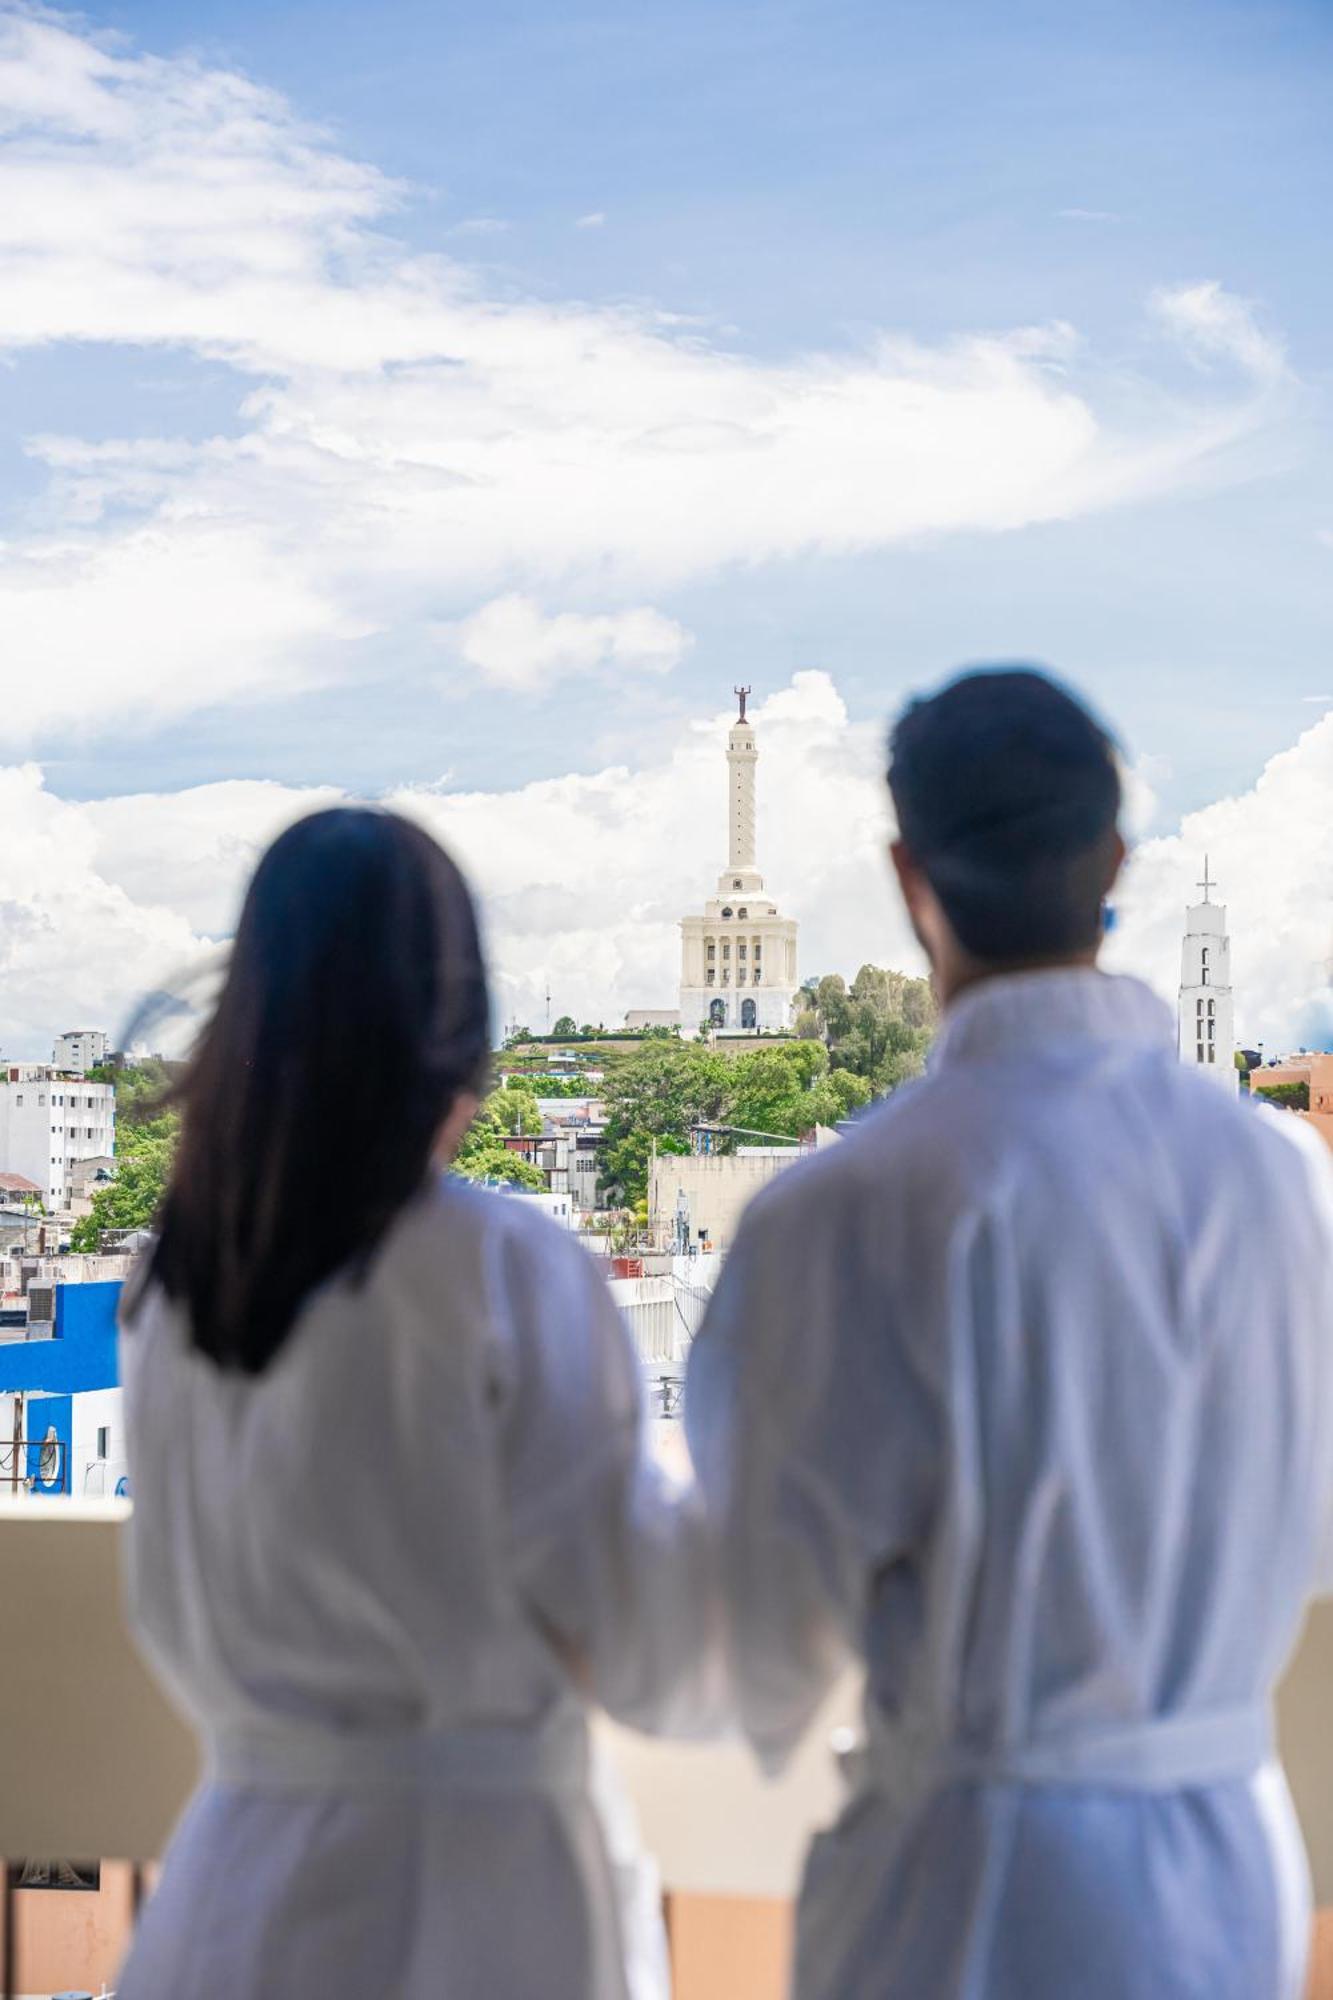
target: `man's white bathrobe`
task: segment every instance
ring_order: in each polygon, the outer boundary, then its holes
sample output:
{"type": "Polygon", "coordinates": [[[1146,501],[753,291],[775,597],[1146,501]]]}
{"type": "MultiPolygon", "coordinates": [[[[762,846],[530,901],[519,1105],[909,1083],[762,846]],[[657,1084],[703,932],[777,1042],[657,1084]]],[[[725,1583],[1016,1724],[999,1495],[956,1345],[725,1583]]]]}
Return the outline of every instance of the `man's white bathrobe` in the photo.
{"type": "Polygon", "coordinates": [[[859,1660],[868,1672],[867,1740],[846,1815],[811,1853],[799,1918],[798,2000],[1296,2000],[1309,1925],[1305,1860],[1272,1748],[1270,1700],[1320,1561],[1333,1467],[1333,1176],[1320,1144],[1297,1119],[1240,1102],[1176,1059],[1172,1016],[1138,983],[1074,969],[998,979],[972,989],[949,1010],[928,1077],[868,1117],[845,1143],[787,1172],[748,1212],[691,1359],[687,1399],[689,1438],[721,1539],[741,1711],[761,1756],[780,1766],[838,1671],[859,1660]]]}
{"type": "Polygon", "coordinates": [[[175,1838],[117,1991],[127,2000],[609,2000],[665,1994],[660,1921],[589,1764],[584,1695],[647,1730],[690,1728],[715,1696],[711,1602],[700,1512],[693,1496],[676,1494],[645,1453],[637,1360],[599,1272],[574,1240],[517,1202],[449,1179],[403,1214],[361,1286],[335,1281],[311,1299],[281,1354],[259,1379],[223,1374],[190,1348],[179,1314],[155,1291],[121,1334],[134,1508],[130,1534],[131,1605],[144,1642],[204,1737],[209,1777],[175,1838]]]}

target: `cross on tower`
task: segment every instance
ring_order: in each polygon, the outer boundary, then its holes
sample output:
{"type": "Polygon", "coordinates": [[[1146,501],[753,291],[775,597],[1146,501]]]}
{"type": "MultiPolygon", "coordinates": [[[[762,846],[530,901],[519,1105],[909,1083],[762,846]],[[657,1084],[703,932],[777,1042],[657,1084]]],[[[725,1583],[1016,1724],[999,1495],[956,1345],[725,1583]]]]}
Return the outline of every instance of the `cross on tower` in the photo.
{"type": "Polygon", "coordinates": [[[1206,854],[1203,879],[1198,885],[1203,891],[1203,899],[1205,904],[1211,903],[1211,889],[1217,885],[1215,880],[1210,878],[1209,858],[1206,854]]]}
{"type": "Polygon", "coordinates": [[[746,721],[746,701],[752,690],[748,685],[744,687],[734,687],[733,692],[739,697],[739,715],[738,720],[742,723],[746,721]]]}

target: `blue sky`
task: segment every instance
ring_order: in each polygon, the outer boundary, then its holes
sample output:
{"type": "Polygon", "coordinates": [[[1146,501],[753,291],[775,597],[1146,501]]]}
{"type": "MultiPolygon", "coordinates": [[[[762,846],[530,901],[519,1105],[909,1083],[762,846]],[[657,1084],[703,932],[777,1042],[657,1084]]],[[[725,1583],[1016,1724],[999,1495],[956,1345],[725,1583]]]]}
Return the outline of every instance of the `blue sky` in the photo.
{"type": "MultiPolygon", "coordinates": [[[[522,6],[220,4],[186,9],[141,3],[94,9],[89,17],[155,54],[197,53],[283,91],[301,115],[328,125],[339,148],[410,184],[390,227],[405,241],[480,265],[499,292],[609,304],[630,298],[696,318],[702,333],[755,356],[849,347],[881,329],[939,342],[964,332],[1068,321],[1105,366],[1165,373],[1144,326],[1143,301],[1156,287],[1210,278],[1254,303],[1260,322],[1284,340],[1301,390],[1248,464],[1220,470],[1209,491],[1174,491],[1122,510],[1001,535],[968,533],[854,557],[764,565],[671,592],[663,605],[696,635],[688,661],[643,706],[641,721],[688,712],[739,674],[761,686],[797,666],[826,666],[857,713],[882,713],[906,685],[987,654],[1046,657],[1091,688],[1136,748],[1170,764],[1163,806],[1183,810],[1244,781],[1309,718],[1303,697],[1326,692],[1332,551],[1315,539],[1333,520],[1328,464],[1327,337],[1333,283],[1321,220],[1330,180],[1333,13],[1321,5],[957,6],[889,4],[522,6]],[[458,227],[480,219],[507,225],[487,235],[458,227]]],[[[398,684],[377,679],[372,729],[363,688],[238,710],[145,736],[139,726],[62,750],[52,779],[76,793],[140,786],[146,761],[165,785],[236,771],[376,788],[407,776],[496,785],[594,757],[639,720],[633,692],[589,683],[499,703],[489,688],[450,704],[448,757],[420,738],[415,670],[408,660],[398,684]]],[[[238,395],[228,370],[169,353],[102,355],[85,347],[26,355],[0,389],[0,424],[98,433],[230,427],[238,395]]],[[[41,479],[10,457],[5,493],[33,493],[41,479]]]]}
{"type": "MultiPolygon", "coordinates": [[[[0,735],[0,771],[35,758],[46,798],[106,831],[123,796],[176,825],[187,804],[209,853],[249,853],[255,826],[224,786],[266,782],[285,809],[314,787],[381,795],[409,785],[487,798],[496,814],[536,811],[530,787],[666,766],[740,679],[777,698],[800,673],[816,736],[828,687],[868,769],[885,719],[907,691],[980,658],[1045,659],[1093,694],[1142,768],[1145,824],[1169,842],[1183,817],[1250,797],[1266,768],[1333,708],[1328,207],[1333,11],[1321,3],[879,4],[343,4],[343,0],[95,5],[78,15],[0,4],[0,621],[14,678],[0,735]]],[[[220,891],[179,884],[144,840],[133,867],[97,849],[93,871],[167,939],[217,925],[220,891]]],[[[858,949],[830,930],[817,948],[831,962],[858,949]]]]}

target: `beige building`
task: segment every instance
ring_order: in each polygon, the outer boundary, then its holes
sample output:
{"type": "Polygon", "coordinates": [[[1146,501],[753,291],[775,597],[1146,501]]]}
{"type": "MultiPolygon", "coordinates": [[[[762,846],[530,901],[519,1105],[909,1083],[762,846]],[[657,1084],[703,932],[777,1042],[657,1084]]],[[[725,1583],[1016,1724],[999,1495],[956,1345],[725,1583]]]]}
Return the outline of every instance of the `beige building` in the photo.
{"type": "MultiPolygon", "coordinates": [[[[676,1240],[679,1219],[688,1232],[688,1240],[700,1253],[722,1256],[730,1249],[743,1211],[753,1197],[774,1178],[810,1150],[809,1143],[742,1148],[733,1155],[701,1154],[656,1157],[652,1165],[649,1189],[649,1227],[656,1241],[664,1244],[676,1240]]],[[[815,1149],[837,1141],[837,1133],[819,1126],[813,1136],[815,1149]]]]}
{"type": "Polygon", "coordinates": [[[1309,1111],[1298,1111],[1294,1114],[1305,1118],[1333,1150],[1333,1054],[1321,1052],[1303,1052],[1252,1073],[1251,1090],[1254,1095],[1285,1086],[1307,1086],[1309,1111]]]}
{"type": "Polygon", "coordinates": [[[690,1036],[704,1023],[717,1032],[780,1032],[790,1027],[798,985],[796,920],[783,917],[767,894],[756,864],[756,770],[758,755],[753,725],[745,713],[749,689],[737,689],[741,711],[728,736],[728,863],[718,879],[718,893],[706,902],[702,913],[682,919],[682,963],[680,987],[681,1032],[690,1036]]]}

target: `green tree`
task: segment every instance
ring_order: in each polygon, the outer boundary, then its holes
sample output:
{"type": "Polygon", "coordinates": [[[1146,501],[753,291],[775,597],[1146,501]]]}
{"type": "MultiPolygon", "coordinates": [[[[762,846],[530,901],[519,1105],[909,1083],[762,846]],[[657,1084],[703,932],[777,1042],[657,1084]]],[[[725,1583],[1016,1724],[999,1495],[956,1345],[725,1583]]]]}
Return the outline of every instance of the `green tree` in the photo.
{"type": "Polygon", "coordinates": [[[508,1084],[492,1091],[481,1106],[461,1144],[453,1168],[464,1178],[494,1182],[540,1190],[546,1188],[546,1179],[540,1168],[504,1145],[506,1136],[536,1136],[543,1127],[534,1092],[526,1078],[511,1077],[508,1084]]]}
{"type": "Polygon", "coordinates": [[[546,1189],[546,1179],[540,1168],[506,1147],[497,1129],[486,1124],[479,1129],[475,1124],[463,1141],[453,1167],[455,1173],[472,1181],[491,1182],[538,1191],[546,1189]]]}
{"type": "Polygon", "coordinates": [[[513,1136],[523,1135],[534,1136],[542,1131],[542,1119],[535,1094],[525,1079],[511,1078],[508,1085],[494,1090],[485,1101],[483,1112],[499,1132],[513,1136]]]}
{"type": "Polygon", "coordinates": [[[534,1099],[580,1098],[600,1096],[600,1086],[583,1073],[551,1075],[539,1072],[525,1072],[509,1076],[509,1085],[530,1091],[534,1099]]]}
{"type": "Polygon", "coordinates": [[[922,1070],[935,1023],[934,1001],[928,981],[866,964],[860,968],[849,990],[837,974],[809,983],[804,992],[808,1003],[798,1024],[804,1034],[818,1034],[827,1047],[833,1072],[845,1070],[869,1083],[873,1094],[886,1093],[922,1070]]]}
{"type": "Polygon", "coordinates": [[[134,1062],[115,1061],[89,1070],[87,1080],[114,1084],[118,1131],[156,1121],[162,1116],[165,1104],[181,1067],[150,1056],[134,1062]]]}
{"type": "Polygon", "coordinates": [[[555,1023],[553,1031],[554,1035],[560,1037],[574,1037],[577,1033],[577,1026],[573,1017],[567,1014],[559,1017],[555,1023]]]}
{"type": "Polygon", "coordinates": [[[1281,1108],[1308,1112],[1310,1103],[1310,1088],[1308,1080],[1267,1084],[1259,1083],[1254,1086],[1254,1094],[1262,1097],[1281,1108]]]}
{"type": "Polygon", "coordinates": [[[97,1251],[104,1232],[126,1232],[150,1227],[156,1216],[170,1173],[179,1134],[179,1116],[170,1110],[139,1126],[131,1125],[119,1133],[115,1178],[93,1195],[91,1214],[79,1220],[71,1234],[71,1247],[76,1251],[97,1251]]]}
{"type": "Polygon", "coordinates": [[[830,1070],[828,1053],[820,1043],[806,1040],[757,1051],[739,1057],[734,1066],[729,1122],[752,1131],[803,1137],[819,1125],[832,1126],[871,1099],[871,1084],[847,1070],[830,1070]]]}
{"type": "Polygon", "coordinates": [[[653,1142],[660,1153],[688,1151],[689,1130],[697,1124],[722,1122],[729,1104],[731,1066],[727,1058],[695,1044],[657,1042],[643,1047],[608,1074],[602,1091],[609,1116],[602,1151],[604,1179],[622,1202],[631,1205],[645,1197],[653,1142]]]}

